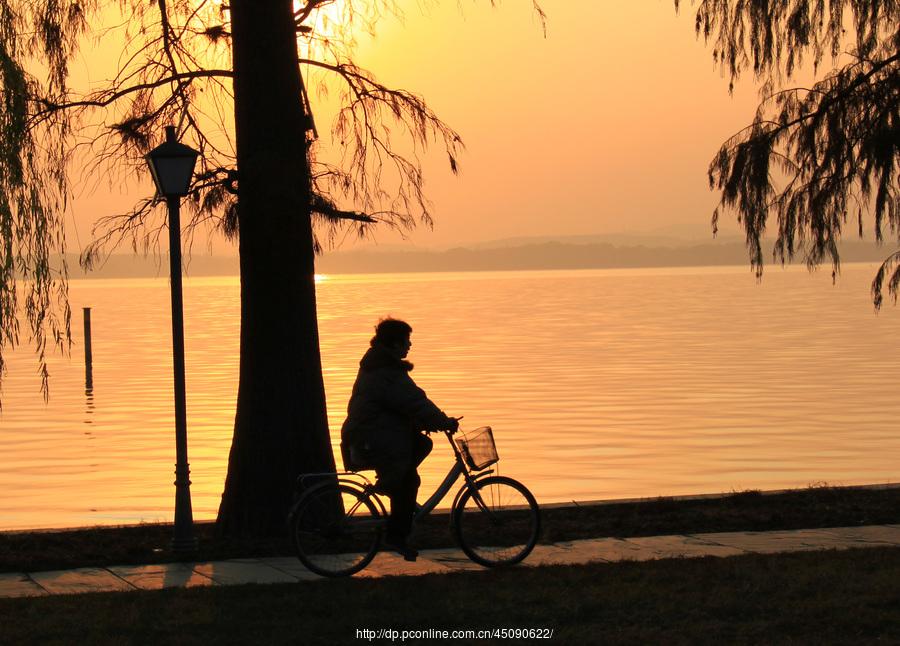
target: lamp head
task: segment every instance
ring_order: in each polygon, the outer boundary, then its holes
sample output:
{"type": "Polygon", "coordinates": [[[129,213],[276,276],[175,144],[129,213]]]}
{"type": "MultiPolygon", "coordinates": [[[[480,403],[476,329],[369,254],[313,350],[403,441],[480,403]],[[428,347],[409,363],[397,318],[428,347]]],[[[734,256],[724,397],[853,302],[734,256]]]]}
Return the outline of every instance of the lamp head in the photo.
{"type": "Polygon", "coordinates": [[[168,198],[185,196],[188,192],[193,172],[199,153],[191,148],[178,142],[174,126],[166,126],[166,141],[149,152],[146,157],[159,196],[168,198]]]}

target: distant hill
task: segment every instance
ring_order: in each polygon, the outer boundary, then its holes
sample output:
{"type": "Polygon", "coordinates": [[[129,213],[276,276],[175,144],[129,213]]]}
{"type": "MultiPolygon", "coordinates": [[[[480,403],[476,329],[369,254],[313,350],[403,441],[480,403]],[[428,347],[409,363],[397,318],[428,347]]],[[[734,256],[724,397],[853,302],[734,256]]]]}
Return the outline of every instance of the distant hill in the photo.
{"type": "Polygon", "coordinates": [[[702,244],[721,244],[725,242],[740,242],[742,238],[735,236],[721,236],[714,238],[711,232],[698,236],[676,235],[669,234],[664,233],[625,233],[555,236],[520,236],[461,245],[456,246],[476,250],[495,249],[536,245],[553,242],[576,245],[605,244],[622,247],[632,247],[636,246],[651,247],[675,247],[692,246],[702,244]]]}
{"type": "MultiPolygon", "coordinates": [[[[456,248],[440,252],[430,251],[391,252],[371,251],[351,251],[326,254],[318,260],[317,269],[323,273],[354,273],[515,270],[659,267],[749,265],[748,254],[743,241],[701,243],[685,243],[675,246],[616,245],[607,243],[574,244],[556,241],[489,248],[456,248]]],[[[881,260],[890,253],[890,249],[865,242],[850,241],[841,246],[842,262],[872,261],[881,260]]]]}
{"type": "MultiPolygon", "coordinates": [[[[326,253],[317,260],[317,271],[330,274],[560,269],[714,266],[730,265],[749,266],[748,254],[744,244],[738,237],[704,243],[677,241],[670,245],[638,244],[629,245],[606,242],[577,243],[557,240],[516,243],[514,239],[479,248],[461,247],[442,251],[426,250],[360,250],[326,253]]],[[[95,270],[85,274],[74,256],[68,259],[71,278],[146,277],[167,277],[169,260],[164,256],[155,258],[125,255],[114,255],[95,270]]],[[[186,276],[238,275],[238,260],[236,256],[212,256],[196,255],[186,264],[186,276]]],[[[879,246],[869,242],[849,241],[841,245],[842,262],[880,261],[892,251],[893,247],[879,246]]],[[[771,263],[771,252],[765,259],[771,263]]],[[[654,238],[650,238],[649,242],[660,242],[654,238]]],[[[802,263],[802,256],[795,261],[802,263]]]]}

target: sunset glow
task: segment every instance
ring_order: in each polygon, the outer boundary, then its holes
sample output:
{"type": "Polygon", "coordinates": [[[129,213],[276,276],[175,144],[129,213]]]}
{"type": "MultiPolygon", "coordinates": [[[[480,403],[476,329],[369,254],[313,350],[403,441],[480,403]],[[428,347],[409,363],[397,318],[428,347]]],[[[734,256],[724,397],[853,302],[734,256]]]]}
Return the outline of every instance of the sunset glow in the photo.
{"type": "Polygon", "coordinates": [[[555,639],[559,644],[899,643],[895,572],[900,565],[900,401],[895,374],[900,294],[900,1],[288,0],[0,0],[0,492],[0,644],[184,644],[517,643],[555,639]]]}
{"type": "MultiPolygon", "coordinates": [[[[713,71],[710,51],[694,37],[691,11],[676,12],[668,3],[577,3],[547,0],[541,3],[549,18],[546,39],[529,3],[507,2],[494,9],[484,3],[400,3],[404,21],[386,15],[369,35],[362,20],[353,29],[357,63],[391,86],[416,91],[463,136],[466,145],[459,178],[450,174],[444,153],[435,147],[424,158],[428,195],[435,207],[435,229],[420,228],[404,242],[396,233],[375,231],[376,241],[440,247],[522,235],[569,235],[679,228],[699,238],[712,238],[708,224],[715,198],[707,188],[706,166],[720,143],[751,119],[757,90],[748,79],[729,98],[726,82],[713,71]]],[[[85,243],[95,216],[124,208],[143,193],[131,180],[112,189],[102,182],[89,189],[77,187],[69,238],[85,243]]],[[[329,134],[340,86],[332,81],[328,93],[319,93],[318,84],[327,74],[304,67],[320,137],[319,152],[326,157],[338,154],[329,134]]],[[[330,33],[348,9],[342,1],[323,6],[316,18],[318,33],[330,33]]],[[[212,241],[214,253],[235,253],[234,246],[217,235],[212,241]]],[[[727,217],[721,223],[724,232],[735,229],[727,217]]],[[[91,78],[101,78],[101,72],[91,67],[91,78]]]]}

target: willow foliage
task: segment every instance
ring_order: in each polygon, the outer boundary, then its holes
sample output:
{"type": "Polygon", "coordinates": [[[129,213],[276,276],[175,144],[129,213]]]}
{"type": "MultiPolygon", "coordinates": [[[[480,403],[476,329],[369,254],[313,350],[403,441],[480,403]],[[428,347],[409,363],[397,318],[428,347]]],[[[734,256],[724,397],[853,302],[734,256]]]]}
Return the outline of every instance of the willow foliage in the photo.
{"type": "Polygon", "coordinates": [[[48,118],[34,124],[30,117],[39,109],[38,102],[41,98],[63,98],[67,92],[67,60],[85,25],[82,5],[65,2],[13,2],[0,0],[0,92],[3,98],[0,113],[0,378],[6,369],[2,354],[3,347],[14,347],[20,342],[20,314],[23,310],[28,334],[36,352],[45,396],[48,382],[46,355],[48,342],[61,348],[67,348],[70,336],[70,313],[67,296],[66,266],[61,258],[64,249],[63,218],[67,190],[65,170],[68,158],[69,124],[66,118],[48,118]],[[43,70],[42,79],[28,72],[25,63],[43,70]]]}
{"type": "MultiPolygon", "coordinates": [[[[871,219],[877,241],[900,238],[900,197],[897,168],[900,139],[900,3],[896,0],[704,0],[698,3],[695,28],[713,48],[714,61],[728,74],[733,84],[746,70],[762,81],[761,100],[752,123],[723,144],[708,168],[710,186],[720,192],[720,203],[713,216],[714,229],[722,210],[735,210],[745,232],[752,264],[760,276],[764,264],[761,240],[772,215],[777,227],[774,251],[775,259],[785,263],[801,252],[810,268],[828,259],[837,273],[840,261],[837,243],[848,224],[862,236],[864,221],[871,219]],[[834,67],[810,87],[787,87],[802,64],[811,62],[817,71],[827,58],[834,67]]],[[[872,283],[875,307],[882,305],[884,284],[896,301],[900,284],[900,251],[887,258],[872,283]]]]}

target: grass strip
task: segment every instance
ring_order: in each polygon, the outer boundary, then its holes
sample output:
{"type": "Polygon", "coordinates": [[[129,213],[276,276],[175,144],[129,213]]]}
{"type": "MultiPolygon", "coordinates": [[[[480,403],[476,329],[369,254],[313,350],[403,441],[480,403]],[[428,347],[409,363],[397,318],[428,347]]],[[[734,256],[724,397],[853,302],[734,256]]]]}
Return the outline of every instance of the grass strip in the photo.
{"type": "MultiPolygon", "coordinates": [[[[632,502],[582,506],[551,507],[542,510],[542,543],[598,537],[626,537],[706,532],[792,529],[900,523],[900,488],[816,487],[774,494],[748,491],[722,497],[690,500],[663,498],[632,502]]],[[[0,572],[29,572],[79,567],[159,563],[179,560],[170,548],[173,527],[168,524],[148,524],[128,527],[101,527],[59,531],[13,532],[0,533],[0,572]]],[[[288,556],[294,553],[288,536],[259,540],[237,540],[218,537],[213,523],[198,523],[194,526],[200,547],[190,560],[206,561],[245,557],[288,556]]],[[[448,514],[434,514],[416,529],[415,542],[422,549],[454,546],[448,514]]]]}
{"type": "MultiPolygon", "coordinates": [[[[402,630],[470,630],[530,628],[553,629],[551,640],[460,640],[455,643],[675,644],[896,643],[900,638],[900,589],[895,582],[900,566],[900,548],[871,548],[855,550],[528,568],[378,579],[347,579],[288,584],[163,590],[155,592],[107,593],[27,599],[0,600],[0,642],[54,644],[203,643],[328,644],[367,643],[356,630],[384,628],[397,631],[397,644],[402,630]]],[[[436,643],[436,639],[407,639],[405,643],[436,643]]]]}

